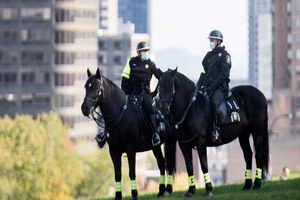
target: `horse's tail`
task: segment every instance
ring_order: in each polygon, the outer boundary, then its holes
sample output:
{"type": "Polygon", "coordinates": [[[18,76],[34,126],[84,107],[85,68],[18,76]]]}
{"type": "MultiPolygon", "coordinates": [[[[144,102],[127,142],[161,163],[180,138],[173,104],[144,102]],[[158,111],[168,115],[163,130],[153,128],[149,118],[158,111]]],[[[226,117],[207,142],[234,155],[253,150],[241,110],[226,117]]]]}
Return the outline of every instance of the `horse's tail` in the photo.
{"type": "Polygon", "coordinates": [[[263,172],[263,179],[266,179],[269,173],[269,141],[268,124],[268,119],[267,104],[265,107],[265,112],[264,110],[265,115],[263,131],[263,151],[262,160],[263,164],[262,168],[263,172]]]}

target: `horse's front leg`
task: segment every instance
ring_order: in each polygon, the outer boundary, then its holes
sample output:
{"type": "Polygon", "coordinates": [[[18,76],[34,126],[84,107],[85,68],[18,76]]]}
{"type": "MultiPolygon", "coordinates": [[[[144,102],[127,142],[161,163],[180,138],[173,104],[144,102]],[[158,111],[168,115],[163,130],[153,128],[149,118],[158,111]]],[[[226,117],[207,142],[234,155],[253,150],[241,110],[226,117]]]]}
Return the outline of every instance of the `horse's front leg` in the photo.
{"type": "Polygon", "coordinates": [[[131,193],[132,197],[131,200],[136,200],[138,199],[137,195],[138,196],[137,186],[136,179],[136,152],[130,152],[132,153],[127,153],[128,158],[129,172],[129,177],[131,181],[131,193]]]}
{"type": "Polygon", "coordinates": [[[121,175],[121,154],[119,153],[114,152],[110,151],[111,158],[114,166],[115,178],[115,192],[116,190],[115,196],[115,200],[121,200],[122,198],[122,192],[121,175]]]}
{"type": "Polygon", "coordinates": [[[160,171],[159,186],[159,193],[156,195],[159,197],[163,196],[165,192],[165,160],[162,153],[161,146],[158,146],[153,149],[153,153],[156,158],[158,166],[160,171]]]}
{"type": "Polygon", "coordinates": [[[212,196],[212,189],[213,189],[212,185],[208,171],[207,153],[207,149],[205,145],[198,145],[197,148],[200,162],[202,171],[204,176],[204,178],[206,190],[205,196],[212,196]]]}
{"type": "Polygon", "coordinates": [[[179,145],[183,154],[185,160],[187,172],[188,174],[188,180],[189,188],[186,194],[185,193],[185,197],[190,197],[194,195],[196,191],[194,176],[193,171],[193,163],[192,152],[192,148],[186,144],[183,144],[179,143],[179,145]]]}
{"type": "Polygon", "coordinates": [[[173,188],[173,174],[176,170],[176,140],[175,140],[172,138],[167,138],[166,142],[165,143],[165,155],[168,174],[167,180],[166,195],[170,196],[171,194],[172,196],[173,188]]]}

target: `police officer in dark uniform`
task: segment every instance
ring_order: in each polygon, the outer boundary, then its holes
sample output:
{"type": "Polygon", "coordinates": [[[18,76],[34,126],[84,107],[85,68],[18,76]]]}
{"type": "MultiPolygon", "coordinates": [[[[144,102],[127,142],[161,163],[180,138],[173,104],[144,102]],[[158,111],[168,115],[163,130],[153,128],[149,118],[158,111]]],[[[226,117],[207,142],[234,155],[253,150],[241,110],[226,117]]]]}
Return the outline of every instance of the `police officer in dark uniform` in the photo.
{"type": "Polygon", "coordinates": [[[152,106],[152,100],[150,90],[150,81],[153,74],[157,79],[161,78],[154,62],[150,60],[149,56],[149,52],[150,48],[146,42],[139,42],[136,49],[138,55],[129,59],[122,73],[122,84],[121,86],[125,93],[126,94],[142,95],[143,99],[141,103],[146,112],[150,117],[152,128],[153,133],[152,138],[152,142],[153,146],[157,146],[160,142],[160,138],[158,134],[159,130],[156,125],[156,121],[155,114],[154,110],[152,106]]]}
{"type": "Polygon", "coordinates": [[[230,79],[229,80],[231,65],[231,59],[230,55],[221,44],[223,41],[223,36],[221,32],[217,30],[214,30],[209,34],[210,46],[212,50],[207,53],[202,62],[204,70],[201,74],[197,84],[197,86],[203,93],[209,95],[210,103],[213,109],[214,115],[214,129],[212,133],[212,141],[217,143],[221,142],[220,133],[220,120],[219,118],[220,114],[219,107],[223,100],[229,89],[229,85],[230,79]]]}

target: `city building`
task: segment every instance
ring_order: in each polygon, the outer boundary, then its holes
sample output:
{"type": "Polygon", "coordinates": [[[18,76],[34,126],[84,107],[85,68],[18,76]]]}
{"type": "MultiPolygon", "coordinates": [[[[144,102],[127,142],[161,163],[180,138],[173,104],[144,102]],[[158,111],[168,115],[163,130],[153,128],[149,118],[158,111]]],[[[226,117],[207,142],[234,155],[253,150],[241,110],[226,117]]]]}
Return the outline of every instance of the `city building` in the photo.
{"type": "Polygon", "coordinates": [[[271,10],[271,0],[248,0],[249,8],[249,57],[249,84],[253,85],[259,89],[264,93],[269,101],[272,97],[272,57],[271,53],[272,43],[272,36],[271,32],[272,28],[271,17],[272,19],[271,10]]]}
{"type": "Polygon", "coordinates": [[[146,0],[119,0],[118,3],[118,18],[122,18],[122,19],[125,23],[129,21],[135,25],[135,33],[146,33],[150,34],[150,1],[146,0]]]}
{"type": "Polygon", "coordinates": [[[35,0],[11,0],[7,1],[0,1],[0,115],[30,114],[34,116],[39,113],[44,112],[54,111],[58,112],[62,119],[70,128],[70,137],[84,137],[88,135],[95,135],[97,129],[93,122],[82,116],[80,107],[84,97],[84,84],[87,78],[86,71],[87,67],[93,68],[97,69],[97,33],[99,25],[99,0],[45,0],[41,1],[35,0]]]}
{"type": "Polygon", "coordinates": [[[277,130],[271,130],[284,135],[289,135],[290,133],[299,135],[300,131],[300,64],[300,32],[299,34],[300,26],[300,0],[273,0],[273,10],[272,14],[273,28],[272,27],[273,35],[273,99],[272,103],[273,109],[273,117],[281,116],[283,117],[272,127],[277,130]],[[291,113],[293,117],[291,119],[284,116],[292,116],[288,114],[291,113]]]}

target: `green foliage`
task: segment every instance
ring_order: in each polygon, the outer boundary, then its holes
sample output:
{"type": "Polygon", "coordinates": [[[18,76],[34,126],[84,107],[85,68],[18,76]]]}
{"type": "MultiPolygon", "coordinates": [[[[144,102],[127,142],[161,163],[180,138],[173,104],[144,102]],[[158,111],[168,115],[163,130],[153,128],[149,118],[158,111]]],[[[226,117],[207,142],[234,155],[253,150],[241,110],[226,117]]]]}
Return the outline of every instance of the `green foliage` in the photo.
{"type": "Polygon", "coordinates": [[[0,119],[0,196],[0,200],[22,200],[30,199],[33,200],[50,200],[54,199],[59,200],[65,200],[72,199],[76,192],[75,188],[81,181],[84,175],[82,170],[83,166],[80,156],[75,153],[72,146],[67,137],[68,129],[62,123],[58,115],[54,113],[48,114],[41,114],[35,119],[28,115],[18,115],[13,119],[6,116],[0,119]]]}

